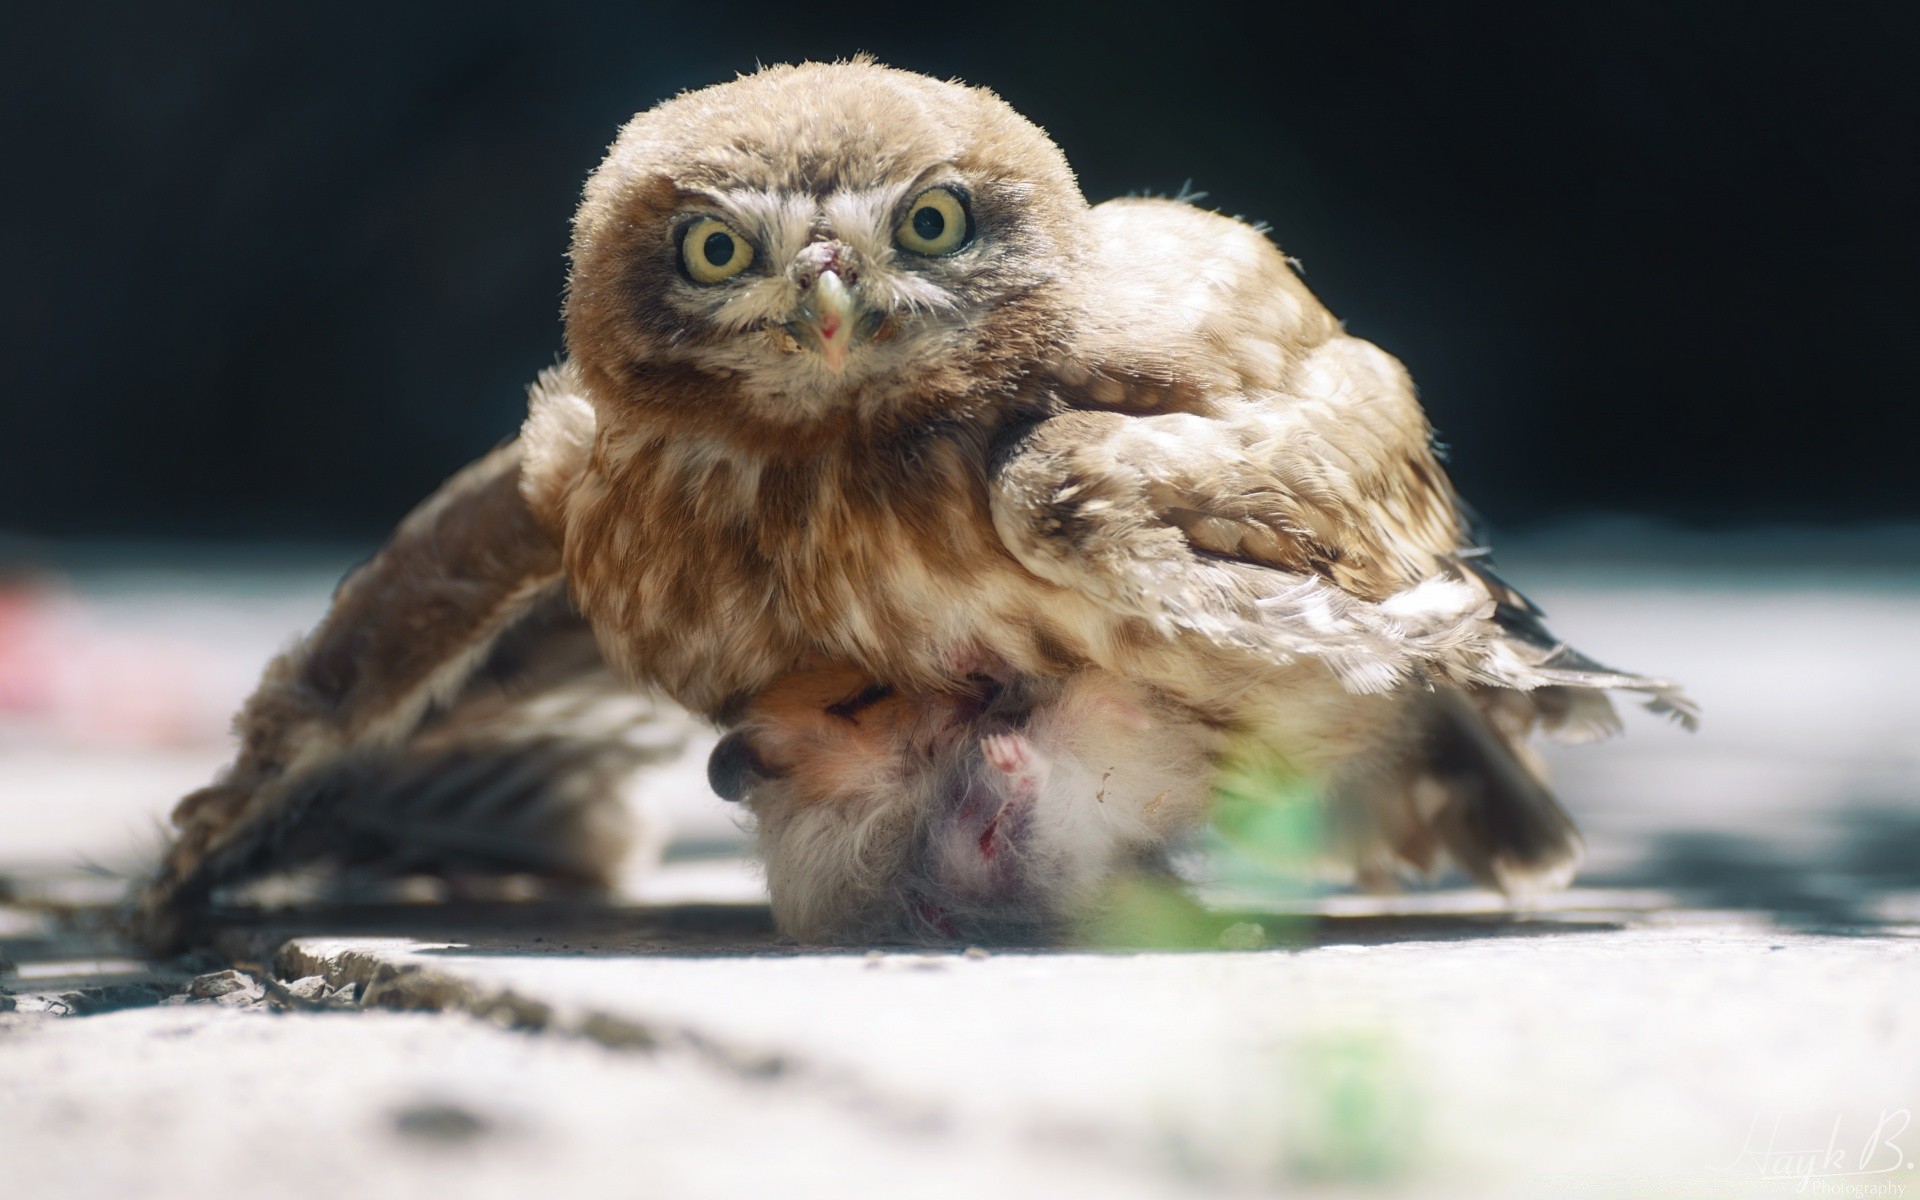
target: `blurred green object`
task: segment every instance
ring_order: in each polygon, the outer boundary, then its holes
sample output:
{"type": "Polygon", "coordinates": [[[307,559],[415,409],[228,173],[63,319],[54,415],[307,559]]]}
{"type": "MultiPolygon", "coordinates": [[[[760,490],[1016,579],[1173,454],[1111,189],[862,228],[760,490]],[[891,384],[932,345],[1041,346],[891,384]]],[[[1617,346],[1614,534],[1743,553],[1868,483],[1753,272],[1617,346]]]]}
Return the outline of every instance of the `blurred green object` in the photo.
{"type": "Polygon", "coordinates": [[[1109,882],[1099,913],[1086,933],[1086,941],[1095,947],[1119,950],[1211,950],[1232,920],[1206,909],[1175,882],[1146,874],[1123,875],[1109,882]]]}
{"type": "MultiPolygon", "coordinates": [[[[1215,881],[1232,887],[1236,892],[1279,901],[1294,901],[1314,890],[1314,866],[1321,860],[1325,841],[1321,787],[1259,744],[1245,743],[1228,755],[1216,786],[1213,823],[1204,842],[1215,881]]],[[[1178,884],[1158,876],[1136,874],[1114,881],[1088,938],[1094,945],[1116,949],[1255,949],[1276,945],[1295,945],[1304,940],[1305,918],[1295,914],[1261,914],[1258,919],[1205,907],[1178,884]]]]}
{"type": "Polygon", "coordinates": [[[1223,870],[1249,871],[1278,883],[1292,882],[1294,891],[1302,890],[1325,849],[1324,809],[1321,783],[1304,775],[1260,745],[1246,744],[1238,748],[1224,763],[1216,789],[1211,847],[1223,870]]]}
{"type": "Polygon", "coordinates": [[[1298,1178],[1325,1180],[1385,1180],[1406,1173],[1418,1155],[1420,1110],[1402,1051],[1392,1037],[1382,1031],[1353,1030],[1327,1033],[1301,1041],[1291,1053],[1287,1123],[1288,1173],[1298,1178]]]}

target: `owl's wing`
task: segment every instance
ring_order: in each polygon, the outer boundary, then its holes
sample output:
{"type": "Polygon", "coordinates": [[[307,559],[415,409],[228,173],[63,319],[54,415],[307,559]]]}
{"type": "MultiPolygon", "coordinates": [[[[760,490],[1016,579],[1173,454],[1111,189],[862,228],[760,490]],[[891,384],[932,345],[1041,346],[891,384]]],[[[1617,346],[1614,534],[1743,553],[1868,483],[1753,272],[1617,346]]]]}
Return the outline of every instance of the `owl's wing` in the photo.
{"type": "MultiPolygon", "coordinates": [[[[1358,511],[1330,515],[1284,485],[1286,467],[1267,463],[1223,421],[1189,414],[1135,416],[1069,411],[1016,431],[1001,443],[990,473],[990,503],[997,531],[1013,556],[1039,577],[1086,594],[1173,637],[1198,635],[1224,648],[1278,661],[1310,656],[1325,661],[1354,691],[1386,691],[1432,662],[1485,645],[1493,604],[1485,594],[1435,568],[1420,576],[1396,563],[1383,566],[1342,549],[1363,540],[1343,530],[1364,520],[1358,511]]],[[[1371,527],[1364,537],[1378,541],[1383,533],[1371,527]]]]}
{"type": "MultiPolygon", "coordinates": [[[[236,720],[239,753],[213,784],[183,799],[172,816],[177,830],[158,873],[138,896],[134,924],[156,945],[175,938],[180,917],[217,887],[260,870],[303,819],[302,808],[327,791],[320,781],[366,770],[367,762],[405,760],[417,735],[459,709],[470,684],[501,665],[493,651],[505,633],[566,606],[560,547],[550,517],[592,442],[592,412],[557,378],[544,378],[534,391],[523,435],[458,472],[403,520],[381,550],[342,580],[319,627],[271,662],[236,720]]],[[[603,670],[595,653],[581,670],[603,670]]]]}
{"type": "Polygon", "coordinates": [[[1691,704],[1665,681],[1609,671],[1550,638],[1531,604],[1484,568],[1404,367],[1384,351],[1343,331],[1267,239],[1249,226],[1172,201],[1129,200],[1097,206],[1101,251],[1095,270],[1109,287],[1074,352],[1057,367],[1055,413],[1003,437],[991,468],[991,505],[996,526],[1009,551],[1036,575],[1097,597],[1163,630],[1266,656],[1321,658],[1355,691],[1384,690],[1414,675],[1524,690],[1554,687],[1640,689],[1661,709],[1690,720],[1691,704]]]}
{"type": "Polygon", "coordinates": [[[1172,636],[1200,636],[1224,648],[1281,662],[1308,656],[1325,662],[1351,691],[1383,691],[1414,677],[1521,690],[1570,689],[1565,695],[1542,695],[1546,723],[1599,733],[1610,722],[1610,708],[1577,702],[1577,690],[1622,689],[1643,693],[1649,707],[1691,726],[1696,709],[1672,682],[1604,668],[1552,636],[1528,599],[1500,579],[1437,506],[1452,499],[1436,464],[1412,451],[1400,472],[1362,470],[1367,459],[1330,448],[1301,462],[1300,442],[1271,438],[1268,421],[1069,411],[1012,432],[1001,443],[990,473],[990,505],[997,532],[1012,555],[1039,577],[1091,596],[1172,636]]]}
{"type": "Polygon", "coordinates": [[[1436,685],[1414,705],[1417,749],[1391,771],[1352,778],[1337,814],[1362,817],[1366,832],[1353,843],[1364,877],[1383,880],[1405,866],[1425,872],[1445,854],[1482,882],[1513,894],[1565,884],[1580,859],[1580,840],[1525,742],[1536,727],[1569,741],[1603,736],[1619,726],[1607,689],[1639,691],[1649,707],[1692,726],[1694,706],[1672,683],[1603,668],[1551,636],[1533,605],[1497,577],[1435,511],[1449,495],[1438,477],[1425,493],[1396,492],[1428,470],[1421,446],[1406,446],[1397,473],[1392,458],[1328,446],[1301,462],[1302,441],[1268,438],[1271,421],[1181,414],[1140,415],[1064,412],[1012,433],[1001,446],[990,474],[990,509],[1004,545],[1033,574],[1098,600],[1177,639],[1198,639],[1256,662],[1320,661],[1353,692],[1387,691],[1409,681],[1436,685]]]}

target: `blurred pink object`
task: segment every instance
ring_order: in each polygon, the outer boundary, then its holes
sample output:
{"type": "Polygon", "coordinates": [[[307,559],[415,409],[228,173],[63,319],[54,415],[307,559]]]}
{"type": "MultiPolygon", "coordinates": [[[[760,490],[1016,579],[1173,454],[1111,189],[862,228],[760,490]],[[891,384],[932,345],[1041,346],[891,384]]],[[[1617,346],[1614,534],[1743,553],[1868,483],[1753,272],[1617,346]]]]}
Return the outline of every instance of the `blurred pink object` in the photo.
{"type": "Polygon", "coordinates": [[[0,584],[0,739],[42,738],[63,743],[104,747],[154,747],[202,744],[222,737],[226,730],[227,704],[220,695],[218,658],[212,649],[177,640],[100,629],[89,617],[84,599],[52,583],[29,579],[0,584]]]}

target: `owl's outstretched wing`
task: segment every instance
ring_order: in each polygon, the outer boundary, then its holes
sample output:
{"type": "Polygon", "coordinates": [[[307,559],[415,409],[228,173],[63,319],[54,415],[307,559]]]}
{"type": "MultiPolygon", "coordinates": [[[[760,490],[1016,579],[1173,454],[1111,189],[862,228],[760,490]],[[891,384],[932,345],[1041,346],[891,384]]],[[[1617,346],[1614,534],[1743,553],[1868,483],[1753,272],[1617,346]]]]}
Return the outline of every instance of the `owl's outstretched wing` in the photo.
{"type": "MultiPolygon", "coordinates": [[[[445,730],[447,714],[471,708],[472,683],[501,664],[493,652],[505,634],[534,619],[544,620],[566,604],[560,546],[548,518],[592,443],[591,413],[557,378],[535,387],[524,434],[454,475],[407,517],[375,556],[343,578],[319,627],[271,662],[236,720],[239,753],[213,784],[183,799],[172,816],[176,831],[159,871],[136,898],[135,926],[150,943],[172,942],[181,916],[216,888],[257,870],[301,823],[303,808],[329,792],[326,779],[365,778],[368,763],[411,763],[440,742],[457,743],[445,730]]],[[[596,653],[583,661],[582,672],[604,671],[596,653]]]]}

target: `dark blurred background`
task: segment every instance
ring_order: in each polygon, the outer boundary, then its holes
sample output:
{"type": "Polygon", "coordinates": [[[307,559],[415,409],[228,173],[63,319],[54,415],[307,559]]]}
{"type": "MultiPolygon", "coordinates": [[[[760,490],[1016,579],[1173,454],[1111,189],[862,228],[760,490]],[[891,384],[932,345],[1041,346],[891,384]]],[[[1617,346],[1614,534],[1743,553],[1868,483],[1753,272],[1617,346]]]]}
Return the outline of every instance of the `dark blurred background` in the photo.
{"type": "Polygon", "coordinates": [[[994,10],[967,4],[171,5],[12,6],[0,113],[6,180],[0,187],[0,531],[46,535],[371,538],[450,470],[513,430],[526,381],[557,354],[567,221],[582,181],[623,119],[663,97],[770,61],[871,51],[897,65],[992,86],[1062,143],[1092,199],[1192,185],[1222,210],[1265,221],[1336,313],[1411,365],[1468,496],[1509,530],[1614,512],[1715,529],[1755,521],[1831,524],[1919,518],[1920,374],[1913,352],[1920,276],[1920,6],[1904,3],[1381,5],[1274,3],[1236,15],[1191,4],[994,10]]]}

